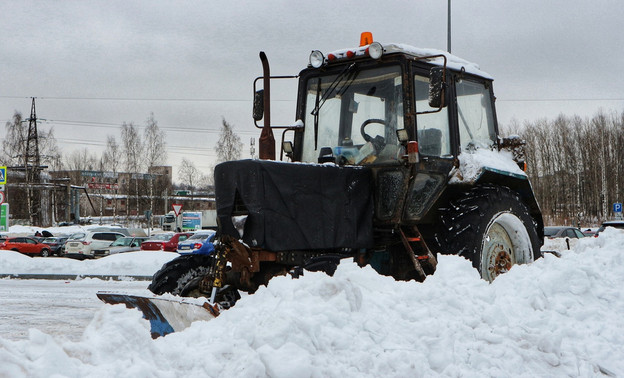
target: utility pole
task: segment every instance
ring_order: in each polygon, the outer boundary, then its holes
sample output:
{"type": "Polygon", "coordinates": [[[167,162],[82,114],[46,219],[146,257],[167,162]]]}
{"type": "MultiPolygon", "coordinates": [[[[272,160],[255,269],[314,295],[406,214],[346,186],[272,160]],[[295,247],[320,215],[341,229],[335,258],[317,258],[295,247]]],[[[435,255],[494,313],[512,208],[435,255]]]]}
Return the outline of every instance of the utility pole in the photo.
{"type": "Polygon", "coordinates": [[[38,139],[37,124],[37,120],[35,106],[35,97],[33,97],[32,102],[30,118],[24,121],[29,121],[27,141],[26,147],[24,151],[24,160],[25,178],[27,197],[27,204],[31,226],[40,225],[40,210],[41,204],[40,191],[36,190],[35,186],[40,183],[40,169],[41,171],[38,139]]]}

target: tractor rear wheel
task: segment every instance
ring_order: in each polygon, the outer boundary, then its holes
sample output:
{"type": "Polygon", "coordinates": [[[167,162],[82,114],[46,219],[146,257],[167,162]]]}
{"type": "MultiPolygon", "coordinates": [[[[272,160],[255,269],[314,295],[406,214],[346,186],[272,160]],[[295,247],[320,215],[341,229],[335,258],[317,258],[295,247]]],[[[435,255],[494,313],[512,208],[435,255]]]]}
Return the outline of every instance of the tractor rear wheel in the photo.
{"type": "Polygon", "coordinates": [[[475,268],[479,271],[483,280],[492,281],[499,275],[508,271],[513,265],[518,264],[530,263],[541,256],[540,243],[535,223],[532,218],[527,207],[517,193],[505,187],[489,186],[478,186],[463,194],[456,200],[451,202],[450,206],[442,211],[442,221],[445,227],[445,233],[442,237],[445,252],[451,254],[458,254],[470,260],[475,268]]]}

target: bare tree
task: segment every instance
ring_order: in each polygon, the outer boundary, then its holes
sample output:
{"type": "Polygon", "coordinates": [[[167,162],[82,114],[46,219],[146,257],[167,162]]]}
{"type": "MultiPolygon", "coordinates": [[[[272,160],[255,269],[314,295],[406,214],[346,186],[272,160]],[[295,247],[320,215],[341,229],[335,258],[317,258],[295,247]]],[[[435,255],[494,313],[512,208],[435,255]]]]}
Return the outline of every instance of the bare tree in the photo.
{"type": "Polygon", "coordinates": [[[69,170],[74,171],[91,170],[95,170],[99,168],[98,160],[95,154],[89,152],[89,148],[83,148],[81,149],[75,150],[65,157],[65,166],[69,170]]]}
{"type": "MultiPolygon", "coordinates": [[[[113,135],[108,135],[107,138],[106,147],[102,155],[101,159],[103,170],[107,170],[112,172],[115,180],[115,194],[118,194],[118,185],[117,174],[123,160],[121,152],[121,148],[113,135]]],[[[117,196],[114,196],[112,203],[113,203],[113,218],[115,222],[117,219],[117,196]]]]}
{"type": "Polygon", "coordinates": [[[105,149],[102,155],[102,164],[105,169],[110,171],[114,173],[118,172],[120,167],[123,160],[121,152],[121,148],[117,142],[114,136],[108,135],[105,149]]]}
{"type": "Polygon", "coordinates": [[[239,136],[233,131],[233,127],[223,118],[222,122],[222,126],[219,139],[216,145],[217,159],[218,162],[222,162],[240,159],[241,153],[243,146],[239,136]]]}
{"type": "Polygon", "coordinates": [[[6,129],[6,136],[2,143],[3,150],[2,151],[2,164],[14,166],[22,164],[27,134],[27,128],[22,121],[22,114],[16,111],[13,116],[12,120],[6,123],[5,127],[6,129]]]}
{"type": "Polygon", "coordinates": [[[135,183],[135,197],[136,215],[139,215],[139,179],[137,176],[143,165],[143,146],[137,127],[132,122],[128,123],[124,122],[122,125],[122,133],[121,131],[123,146],[122,150],[125,158],[125,168],[127,172],[133,174],[135,183]]]}
{"type": "Polygon", "coordinates": [[[146,127],[144,133],[145,161],[148,168],[155,166],[162,165],[166,162],[167,158],[165,136],[164,131],[160,130],[152,112],[150,115],[146,122],[146,127]]]}
{"type": "MultiPolygon", "coordinates": [[[[16,111],[13,116],[12,120],[5,124],[6,130],[6,136],[2,143],[2,153],[0,156],[3,165],[16,166],[20,166],[24,165],[24,154],[26,147],[28,136],[28,123],[23,120],[22,114],[16,111]]],[[[38,131],[38,149],[40,153],[40,164],[49,166],[52,170],[60,167],[61,163],[61,155],[54,135],[53,128],[51,128],[47,131],[40,129],[38,131]]]]}
{"type": "Polygon", "coordinates": [[[182,185],[186,187],[190,191],[191,195],[191,199],[192,207],[194,207],[194,191],[196,187],[201,180],[201,173],[196,167],[193,162],[183,157],[179,172],[179,176],[182,181],[182,185]]]}
{"type": "Polygon", "coordinates": [[[137,127],[132,122],[128,123],[124,122],[122,125],[121,135],[122,143],[122,151],[124,158],[125,168],[127,172],[134,173],[140,172],[143,165],[143,145],[137,127]]]}

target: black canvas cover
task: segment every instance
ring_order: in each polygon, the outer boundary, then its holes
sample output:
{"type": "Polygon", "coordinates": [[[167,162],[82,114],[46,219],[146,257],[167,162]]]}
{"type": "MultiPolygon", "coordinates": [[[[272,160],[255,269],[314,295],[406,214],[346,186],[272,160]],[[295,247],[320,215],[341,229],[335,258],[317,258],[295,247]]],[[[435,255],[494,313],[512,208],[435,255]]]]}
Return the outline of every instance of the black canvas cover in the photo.
{"type": "Polygon", "coordinates": [[[222,163],[215,167],[215,189],[218,221],[219,220],[222,233],[241,238],[232,221],[232,216],[237,196],[248,211],[242,239],[247,245],[273,251],[325,249],[332,248],[372,248],[373,193],[371,170],[360,167],[344,167],[328,164],[323,165],[256,160],[242,160],[222,163]]]}

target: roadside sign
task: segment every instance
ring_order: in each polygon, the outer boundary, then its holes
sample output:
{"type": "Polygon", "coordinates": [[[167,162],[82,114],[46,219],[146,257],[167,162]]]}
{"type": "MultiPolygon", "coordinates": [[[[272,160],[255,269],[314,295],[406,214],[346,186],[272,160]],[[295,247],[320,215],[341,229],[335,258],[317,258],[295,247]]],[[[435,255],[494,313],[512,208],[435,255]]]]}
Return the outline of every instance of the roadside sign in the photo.
{"type": "Polygon", "coordinates": [[[9,229],[9,205],[8,203],[4,203],[0,205],[0,231],[8,231],[9,229]]]}
{"type": "Polygon", "coordinates": [[[172,204],[172,207],[175,215],[177,216],[179,215],[182,208],[182,204],[172,204]]]}
{"type": "Polygon", "coordinates": [[[7,167],[5,166],[0,166],[0,185],[5,185],[6,183],[6,171],[7,167]]]}
{"type": "Polygon", "coordinates": [[[4,203],[5,199],[5,196],[3,191],[0,191],[0,204],[4,203]]]}
{"type": "Polygon", "coordinates": [[[613,206],[613,212],[616,213],[622,213],[623,209],[622,203],[614,203],[613,206]]]}

